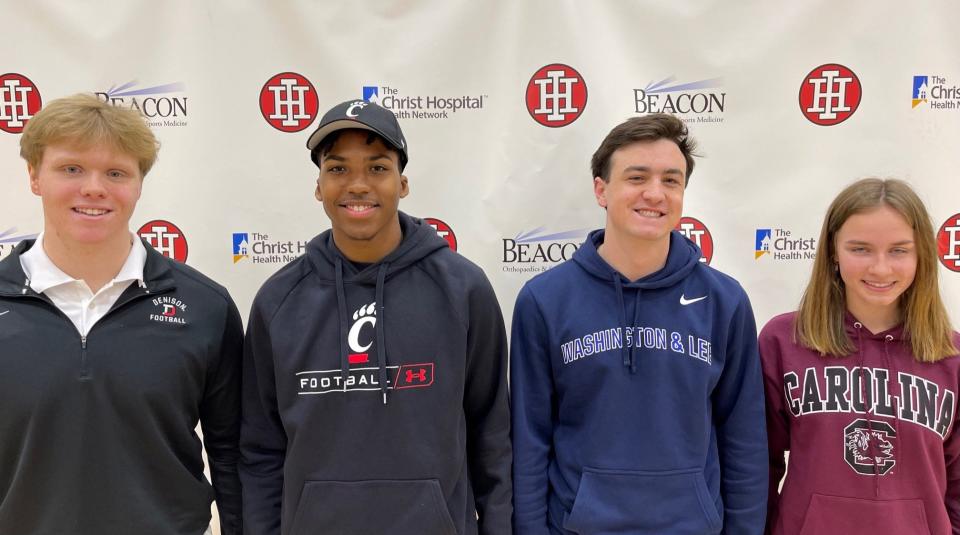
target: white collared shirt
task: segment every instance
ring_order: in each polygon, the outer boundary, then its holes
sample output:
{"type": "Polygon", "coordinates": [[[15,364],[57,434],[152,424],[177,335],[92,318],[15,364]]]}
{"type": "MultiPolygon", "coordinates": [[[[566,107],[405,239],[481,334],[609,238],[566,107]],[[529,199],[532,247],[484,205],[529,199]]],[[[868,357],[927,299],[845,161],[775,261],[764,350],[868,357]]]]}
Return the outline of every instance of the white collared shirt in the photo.
{"type": "Polygon", "coordinates": [[[76,327],[81,336],[85,337],[96,322],[103,318],[125,290],[136,280],[143,285],[143,274],[146,258],[146,250],[139,238],[131,234],[132,246],[127,258],[115,277],[94,294],[85,281],[73,278],[65,273],[53,263],[43,249],[43,233],[41,233],[32,247],[20,257],[20,262],[30,286],[35,292],[44,294],[67,316],[76,327]]]}

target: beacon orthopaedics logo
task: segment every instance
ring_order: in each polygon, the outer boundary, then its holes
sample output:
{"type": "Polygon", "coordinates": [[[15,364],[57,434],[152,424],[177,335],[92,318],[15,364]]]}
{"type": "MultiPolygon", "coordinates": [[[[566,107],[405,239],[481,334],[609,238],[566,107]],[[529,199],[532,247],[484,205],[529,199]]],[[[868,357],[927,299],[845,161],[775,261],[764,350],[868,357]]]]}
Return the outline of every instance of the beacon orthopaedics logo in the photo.
{"type": "Polygon", "coordinates": [[[822,126],[832,126],[843,122],[851,117],[857,110],[862,96],[862,88],[859,78],[851,69],[839,64],[824,64],[812,70],[801,83],[799,91],[799,104],[801,112],[812,123],[822,126]]]}
{"type": "Polygon", "coordinates": [[[289,72],[284,72],[272,76],[262,87],[259,98],[259,104],[261,112],[264,118],[270,125],[278,130],[289,133],[302,131],[312,124],[318,113],[319,101],[317,92],[311,82],[305,77],[297,73],[289,72]]]}
{"type": "Polygon", "coordinates": [[[153,127],[178,127],[187,126],[187,110],[188,98],[185,94],[185,84],[177,82],[141,88],[137,87],[138,82],[131,81],[117,86],[115,85],[106,91],[94,92],[95,96],[104,102],[120,107],[135,109],[145,117],[149,125],[153,127]]]}
{"type": "Polygon", "coordinates": [[[21,133],[27,122],[41,109],[42,103],[41,95],[35,84],[29,78],[17,73],[7,73],[0,76],[0,130],[10,133],[21,133]]]}
{"type": "Polygon", "coordinates": [[[183,232],[174,224],[165,220],[152,220],[141,226],[137,233],[142,238],[148,242],[152,247],[165,256],[180,262],[185,263],[188,255],[188,246],[186,238],[183,232]]]}
{"type": "Polygon", "coordinates": [[[577,70],[565,64],[556,63],[541,67],[533,75],[527,85],[525,96],[527,110],[533,119],[543,126],[552,127],[563,127],[575,121],[583,112],[587,103],[587,86],[583,78],[577,70]]]}
{"type": "Polygon", "coordinates": [[[724,113],[726,93],[720,90],[723,82],[722,78],[705,79],[691,82],[677,82],[675,75],[656,82],[651,82],[641,89],[637,88],[633,89],[635,112],[643,114],[650,113],[672,113],[685,122],[710,123],[721,123],[724,119],[722,115],[724,113]]]}

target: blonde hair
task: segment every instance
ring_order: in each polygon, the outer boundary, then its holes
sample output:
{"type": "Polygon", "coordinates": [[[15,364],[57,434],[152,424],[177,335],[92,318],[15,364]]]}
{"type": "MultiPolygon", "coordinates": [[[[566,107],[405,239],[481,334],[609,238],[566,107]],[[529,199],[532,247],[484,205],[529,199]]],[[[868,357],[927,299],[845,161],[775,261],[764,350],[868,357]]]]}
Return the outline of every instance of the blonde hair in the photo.
{"type": "Polygon", "coordinates": [[[40,166],[46,146],[65,142],[84,148],[100,144],[106,144],[137,159],[142,177],[145,177],[156,161],[159,143],[139,112],[132,109],[117,107],[102,101],[90,94],[78,94],[52,101],[42,108],[27,124],[20,139],[20,155],[34,168],[40,166]]]}
{"type": "Polygon", "coordinates": [[[896,179],[864,178],[846,187],[831,203],[823,222],[811,277],[802,298],[796,320],[796,333],[801,344],[825,355],[845,356],[857,350],[844,329],[845,295],[842,279],[835,268],[836,250],[836,234],[849,217],[885,205],[899,212],[913,229],[917,258],[917,267],[914,281],[900,297],[904,329],[916,360],[922,362],[934,362],[958,353],[952,339],[952,328],[939,291],[937,248],[933,227],[928,213],[922,201],[907,183],[896,179]]]}

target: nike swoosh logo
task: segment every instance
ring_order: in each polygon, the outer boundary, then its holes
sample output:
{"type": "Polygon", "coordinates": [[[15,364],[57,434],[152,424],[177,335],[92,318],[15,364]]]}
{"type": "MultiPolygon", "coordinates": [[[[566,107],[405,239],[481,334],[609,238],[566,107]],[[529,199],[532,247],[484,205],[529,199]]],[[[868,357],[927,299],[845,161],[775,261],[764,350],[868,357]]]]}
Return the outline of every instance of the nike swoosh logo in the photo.
{"type": "Polygon", "coordinates": [[[2,316],[10,312],[10,310],[6,310],[8,311],[5,311],[1,313],[0,312],[0,316],[2,316]]]}
{"type": "Polygon", "coordinates": [[[686,299],[684,295],[681,295],[680,300],[680,304],[684,306],[692,304],[703,300],[707,298],[707,296],[704,296],[696,298],[690,299],[686,299]]]}

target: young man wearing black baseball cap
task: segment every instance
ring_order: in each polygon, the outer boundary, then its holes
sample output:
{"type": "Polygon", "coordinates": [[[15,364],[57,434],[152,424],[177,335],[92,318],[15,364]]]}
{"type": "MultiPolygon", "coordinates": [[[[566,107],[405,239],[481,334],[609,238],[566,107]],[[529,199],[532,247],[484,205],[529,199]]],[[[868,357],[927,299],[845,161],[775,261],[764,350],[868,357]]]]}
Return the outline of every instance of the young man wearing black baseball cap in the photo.
{"type": "Polygon", "coordinates": [[[244,487],[244,528],[249,535],[337,534],[498,535],[511,532],[511,454],[506,376],[506,334],[495,294],[481,269],[452,251],[429,224],[398,211],[398,202],[410,192],[407,178],[401,174],[408,160],[407,144],[393,113],[375,104],[359,100],[341,103],[326,113],[306,144],[320,170],[315,194],[330,219],[332,228],[310,241],[306,254],[284,267],[264,284],[253,303],[245,347],[241,477],[244,487]]]}

